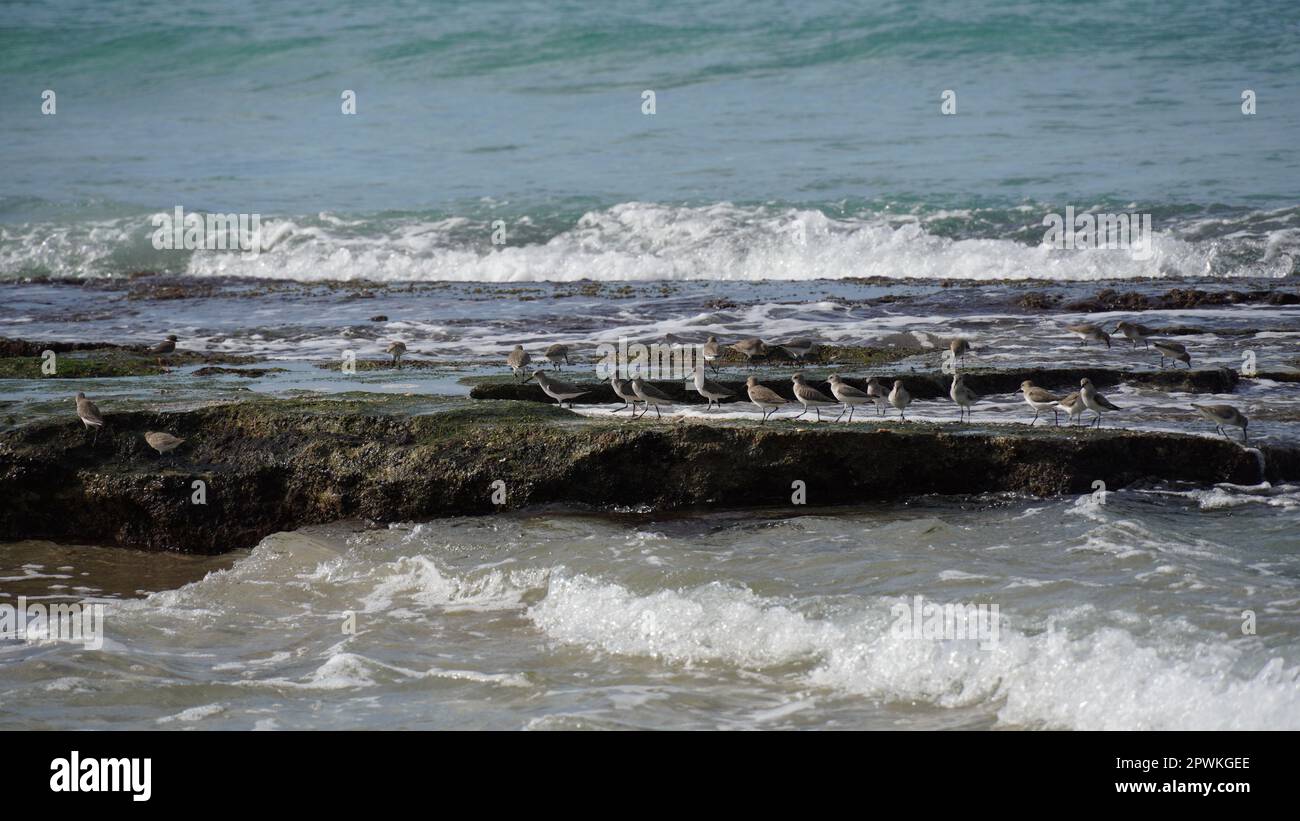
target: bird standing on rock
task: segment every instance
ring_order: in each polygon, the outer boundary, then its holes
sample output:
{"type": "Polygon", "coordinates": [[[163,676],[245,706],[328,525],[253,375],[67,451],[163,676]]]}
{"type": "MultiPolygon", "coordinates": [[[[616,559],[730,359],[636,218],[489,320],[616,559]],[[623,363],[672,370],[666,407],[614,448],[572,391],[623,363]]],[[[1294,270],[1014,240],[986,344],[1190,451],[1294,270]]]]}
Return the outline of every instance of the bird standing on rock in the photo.
{"type": "Polygon", "coordinates": [[[1054,413],[1054,424],[1059,424],[1059,413],[1061,398],[1043,388],[1035,386],[1031,380],[1025,380],[1018,390],[1023,393],[1027,404],[1035,410],[1035,417],[1031,422],[1031,426],[1036,422],[1041,411],[1050,410],[1054,413]]]}
{"type": "Polygon", "coordinates": [[[75,400],[77,414],[87,429],[94,428],[95,434],[92,440],[92,447],[97,440],[99,430],[104,425],[104,421],[96,405],[85,396],[84,392],[77,392],[75,400]]]}
{"type": "Polygon", "coordinates": [[[849,413],[849,422],[852,422],[855,407],[873,401],[871,396],[866,392],[846,383],[838,374],[829,376],[830,388],[833,396],[845,406],[835,421],[843,417],[845,410],[849,413]]]}
{"type": "Polygon", "coordinates": [[[560,407],[563,407],[565,402],[569,402],[570,410],[572,406],[572,399],[587,393],[588,391],[578,389],[574,386],[550,377],[544,370],[538,369],[524,382],[536,380],[544,393],[548,396],[556,400],[560,407]]]}
{"type": "Polygon", "coordinates": [[[400,357],[405,354],[407,350],[406,345],[400,341],[394,341],[386,348],[386,352],[392,355],[394,364],[400,370],[400,357]]]}
{"type": "Polygon", "coordinates": [[[659,389],[648,383],[638,376],[631,381],[631,387],[637,398],[646,404],[641,415],[643,417],[647,414],[650,406],[655,406],[657,418],[661,418],[660,405],[673,405],[673,400],[659,389]]]}
{"type": "Polygon", "coordinates": [[[1085,377],[1081,381],[1081,387],[1079,393],[1079,398],[1084,406],[1096,414],[1093,424],[1099,428],[1102,411],[1109,410],[1121,410],[1097,391],[1091,380],[1085,377]]]}
{"type": "Polygon", "coordinates": [[[1160,368],[1165,368],[1165,359],[1184,362],[1190,370],[1190,356],[1187,351],[1185,346],[1180,343],[1166,340],[1151,340],[1151,345],[1154,346],[1161,356],[1160,363],[1160,368]]]}
{"type": "Polygon", "coordinates": [[[950,389],[950,397],[959,407],[959,421],[964,417],[968,419],[973,405],[980,397],[965,384],[964,377],[960,374],[955,374],[950,389]]]}
{"type": "Polygon", "coordinates": [[[556,343],[549,346],[543,355],[552,363],[553,369],[559,370],[561,362],[566,365],[570,364],[568,357],[568,346],[556,343]]]}
{"type": "Polygon", "coordinates": [[[517,379],[531,363],[531,356],[524,350],[522,345],[517,344],[507,357],[507,364],[512,370],[517,379]]]}
{"type": "Polygon", "coordinates": [[[750,367],[753,367],[753,359],[757,356],[766,357],[768,353],[768,346],[760,338],[750,338],[752,339],[743,340],[733,344],[728,347],[745,356],[750,367]]]}
{"type": "Polygon", "coordinates": [[[693,382],[694,389],[709,402],[706,410],[711,410],[714,404],[720,405],[720,400],[735,395],[731,391],[705,378],[704,363],[696,363],[693,382]]]}
{"type": "Polygon", "coordinates": [[[144,438],[151,448],[155,449],[159,453],[160,458],[173,451],[186,440],[175,436],[166,432],[161,432],[149,431],[144,434],[144,438]]]}
{"type": "Polygon", "coordinates": [[[1243,444],[1249,444],[1247,434],[1248,418],[1236,408],[1230,405],[1222,404],[1207,405],[1192,403],[1191,406],[1202,416],[1216,425],[1216,429],[1226,438],[1230,438],[1223,429],[1224,425],[1238,426],[1241,430],[1243,444]]]}
{"type": "Polygon", "coordinates": [[[817,421],[820,421],[820,407],[836,404],[834,400],[807,384],[802,374],[795,374],[792,378],[794,395],[804,408],[795,418],[803,416],[810,407],[815,410],[817,421]]]}
{"type": "Polygon", "coordinates": [[[758,407],[763,416],[761,424],[765,424],[768,419],[788,401],[771,389],[758,383],[757,377],[751,375],[746,380],[747,394],[751,402],[758,407]]]}
{"type": "Polygon", "coordinates": [[[173,353],[176,349],[178,338],[175,334],[170,334],[164,340],[149,348],[147,352],[156,355],[158,364],[162,365],[162,356],[173,353]]]}
{"type": "Polygon", "coordinates": [[[1116,333],[1122,333],[1126,338],[1130,340],[1134,349],[1139,341],[1147,348],[1149,345],[1148,338],[1153,335],[1154,331],[1148,327],[1137,323],[1133,323],[1126,321],[1118,321],[1116,328],[1116,333]]]}
{"type": "Polygon", "coordinates": [[[1083,323],[1065,326],[1068,331],[1079,336],[1081,345],[1085,344],[1090,341],[1104,342],[1107,348],[1111,347],[1110,335],[1097,325],[1088,323],[1083,323]]]}
{"type": "Polygon", "coordinates": [[[895,380],[891,391],[888,396],[888,400],[892,406],[900,411],[900,417],[902,421],[906,421],[905,414],[905,410],[912,400],[910,393],[906,390],[901,380],[895,380]]]}

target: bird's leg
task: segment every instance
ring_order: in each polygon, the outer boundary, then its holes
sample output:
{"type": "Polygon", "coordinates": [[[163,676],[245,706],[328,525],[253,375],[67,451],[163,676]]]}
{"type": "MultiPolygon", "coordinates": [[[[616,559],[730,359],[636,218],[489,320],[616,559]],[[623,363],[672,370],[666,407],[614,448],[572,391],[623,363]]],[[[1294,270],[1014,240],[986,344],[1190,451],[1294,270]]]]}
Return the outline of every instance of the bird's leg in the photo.
{"type": "Polygon", "coordinates": [[[791,418],[795,419],[799,418],[805,414],[808,406],[804,405],[804,410],[799,413],[799,414],[791,418]]]}
{"type": "Polygon", "coordinates": [[[657,419],[662,419],[660,409],[658,404],[655,405],[656,411],[657,419]]]}
{"type": "Polygon", "coordinates": [[[1036,422],[1040,411],[1036,409],[1036,411],[1035,416],[1031,422],[1031,426],[1033,426],[1036,422]]]}
{"type": "Polygon", "coordinates": [[[816,415],[817,421],[820,422],[820,414],[819,407],[814,407],[814,408],[816,415]]]}

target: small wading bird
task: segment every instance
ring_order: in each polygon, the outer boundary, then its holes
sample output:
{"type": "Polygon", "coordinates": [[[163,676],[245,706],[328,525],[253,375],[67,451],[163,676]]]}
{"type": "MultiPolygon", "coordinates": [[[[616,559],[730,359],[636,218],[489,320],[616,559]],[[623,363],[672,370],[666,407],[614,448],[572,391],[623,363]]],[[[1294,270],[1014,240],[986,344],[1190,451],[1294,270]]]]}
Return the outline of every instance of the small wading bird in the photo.
{"type": "Polygon", "coordinates": [[[810,407],[815,410],[817,421],[820,421],[820,407],[836,404],[834,400],[807,384],[802,374],[795,374],[792,378],[794,396],[805,408],[793,418],[797,419],[803,416],[810,407]]]}
{"type": "Polygon", "coordinates": [[[545,358],[552,363],[553,369],[559,370],[562,363],[566,365],[570,364],[568,357],[568,346],[556,343],[549,346],[544,354],[545,358]]]}
{"type": "MultiPolygon", "coordinates": [[[[516,345],[513,350],[509,353],[506,360],[515,377],[519,378],[532,361],[530,355],[523,349],[522,345],[516,345]]],[[[525,382],[529,380],[524,379],[525,382]]]]}
{"type": "Polygon", "coordinates": [[[643,417],[648,414],[649,406],[655,406],[657,418],[662,418],[659,405],[673,405],[673,400],[659,389],[648,383],[638,376],[631,381],[631,385],[633,392],[639,400],[643,402],[645,406],[641,415],[643,417]]]}
{"type": "Polygon", "coordinates": [[[1051,410],[1054,415],[1054,424],[1059,424],[1059,413],[1061,398],[1043,388],[1035,386],[1031,380],[1025,380],[1018,390],[1024,394],[1025,402],[1035,410],[1035,416],[1031,422],[1031,426],[1036,423],[1040,413],[1045,410],[1051,410]]]}
{"type": "Polygon", "coordinates": [[[905,414],[905,410],[912,400],[910,394],[905,388],[901,380],[895,380],[892,389],[888,395],[888,399],[891,405],[900,411],[900,417],[902,421],[906,421],[905,414]]]}
{"type": "Polygon", "coordinates": [[[572,410],[572,400],[577,397],[586,394],[587,392],[567,383],[555,379],[547,374],[544,370],[538,369],[525,381],[536,380],[544,393],[551,398],[556,400],[561,408],[567,400],[572,410]]]}
{"type": "Polygon", "coordinates": [[[884,415],[886,405],[889,404],[889,396],[890,390],[878,377],[871,377],[867,383],[867,395],[875,402],[878,415],[884,415]]]}
{"type": "Polygon", "coordinates": [[[1061,399],[1058,403],[1061,409],[1066,411],[1071,421],[1071,424],[1075,424],[1085,410],[1085,406],[1080,396],[1079,392],[1071,392],[1061,399]]]}
{"type": "Polygon", "coordinates": [[[873,401],[868,393],[848,384],[838,375],[830,375],[829,380],[832,395],[845,406],[835,421],[839,421],[847,410],[849,417],[848,421],[852,422],[855,407],[873,401]]]}
{"type": "Polygon", "coordinates": [[[152,431],[144,433],[144,438],[149,446],[159,453],[160,458],[173,451],[186,440],[175,436],[166,432],[159,432],[152,431]]]}
{"type": "Polygon", "coordinates": [[[815,349],[816,345],[811,339],[805,338],[797,338],[789,341],[778,346],[793,358],[801,361],[815,349]]]}
{"type": "Polygon", "coordinates": [[[953,362],[960,361],[964,367],[964,358],[966,354],[972,351],[972,347],[967,339],[958,337],[951,340],[949,344],[949,349],[953,362]]]}
{"type": "Polygon", "coordinates": [[[959,422],[964,418],[968,421],[973,405],[981,398],[965,384],[964,377],[960,374],[955,374],[950,389],[950,396],[955,403],[959,405],[959,422]]]}
{"type": "Polygon", "coordinates": [[[1191,405],[1202,417],[1215,424],[1217,430],[1226,438],[1230,439],[1224,430],[1225,425],[1235,426],[1241,429],[1243,444],[1248,444],[1247,428],[1249,419],[1236,408],[1230,405],[1223,404],[1205,405],[1193,403],[1191,405]]]}
{"type": "Polygon", "coordinates": [[[1110,335],[1097,325],[1088,323],[1074,324],[1066,326],[1066,330],[1080,337],[1080,344],[1083,345],[1089,341],[1104,342],[1107,348],[1111,347],[1110,335]]]}
{"type": "Polygon", "coordinates": [[[405,354],[407,350],[406,345],[400,341],[394,341],[385,349],[388,354],[392,355],[394,365],[400,370],[400,357],[405,354]]]}
{"type": "Polygon", "coordinates": [[[1121,410],[1097,391],[1090,379],[1085,377],[1080,382],[1079,398],[1084,406],[1096,414],[1093,425],[1099,427],[1103,410],[1121,410]]]}
{"type": "Polygon", "coordinates": [[[609,379],[612,389],[617,397],[624,402],[623,406],[615,409],[610,413],[617,413],[628,408],[632,408],[632,417],[635,418],[636,414],[635,404],[638,400],[631,388],[630,380],[624,380],[613,374],[609,379]]]}
{"type": "Polygon", "coordinates": [[[97,406],[85,396],[84,392],[77,392],[75,399],[76,411],[78,416],[83,422],[86,429],[94,428],[95,432],[92,442],[92,446],[96,443],[99,430],[104,425],[104,421],[97,406]]]}
{"type": "Polygon", "coordinates": [[[178,338],[175,334],[170,334],[161,342],[149,348],[147,352],[156,355],[158,363],[162,364],[162,356],[173,353],[176,349],[176,345],[178,338]]]}
{"type": "Polygon", "coordinates": [[[1183,361],[1190,370],[1190,356],[1183,344],[1166,340],[1151,340],[1151,345],[1154,346],[1161,356],[1160,365],[1162,369],[1165,367],[1165,360],[1183,361]]]}
{"type": "Polygon", "coordinates": [[[693,388],[709,402],[706,410],[710,410],[715,403],[720,407],[720,400],[735,395],[731,391],[705,378],[704,363],[697,363],[694,370],[693,388]]]}
{"type": "Polygon", "coordinates": [[[707,364],[717,373],[719,369],[717,363],[721,355],[720,344],[715,336],[709,336],[707,342],[701,347],[701,354],[707,364]]]}
{"type": "Polygon", "coordinates": [[[768,353],[768,347],[760,338],[752,338],[751,339],[743,340],[728,346],[733,350],[745,356],[748,364],[752,369],[753,366],[753,360],[756,356],[761,357],[766,357],[768,353]]]}
{"type": "Polygon", "coordinates": [[[1137,343],[1141,342],[1145,348],[1149,346],[1148,338],[1155,332],[1150,328],[1143,325],[1126,321],[1119,321],[1116,326],[1116,333],[1121,333],[1132,342],[1132,347],[1136,347],[1137,343]]]}
{"type": "Polygon", "coordinates": [[[758,407],[763,416],[761,424],[765,424],[768,419],[788,401],[771,389],[760,384],[756,376],[748,376],[746,384],[748,397],[753,404],[758,407]]]}

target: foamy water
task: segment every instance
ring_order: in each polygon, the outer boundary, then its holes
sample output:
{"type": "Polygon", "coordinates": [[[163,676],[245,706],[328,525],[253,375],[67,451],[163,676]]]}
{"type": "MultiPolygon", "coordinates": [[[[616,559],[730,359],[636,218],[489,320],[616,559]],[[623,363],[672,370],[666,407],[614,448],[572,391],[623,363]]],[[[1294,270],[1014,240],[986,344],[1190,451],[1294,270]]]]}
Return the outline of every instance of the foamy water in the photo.
{"type": "Polygon", "coordinates": [[[1299,728],[1300,719],[1300,605],[1292,534],[1300,518],[1300,493],[1295,486],[1209,489],[1153,488],[1046,502],[1005,499],[806,513],[663,518],[552,513],[451,520],[365,531],[338,525],[272,536],[233,565],[183,587],[110,604],[107,642],[101,652],[56,645],[5,645],[0,677],[6,696],[0,727],[366,727],[493,728],[700,727],[1299,728]],[[935,603],[999,605],[997,641],[899,636],[894,607],[920,596],[935,603]],[[1241,632],[1246,609],[1257,617],[1254,636],[1241,632]]]}

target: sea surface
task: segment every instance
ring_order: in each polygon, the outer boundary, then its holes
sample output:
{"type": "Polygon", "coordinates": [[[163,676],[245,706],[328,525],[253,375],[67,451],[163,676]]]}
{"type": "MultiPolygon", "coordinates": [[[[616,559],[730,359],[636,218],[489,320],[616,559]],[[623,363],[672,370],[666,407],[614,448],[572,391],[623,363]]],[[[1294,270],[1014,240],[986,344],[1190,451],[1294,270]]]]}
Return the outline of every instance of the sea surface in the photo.
{"type": "MultiPolygon", "coordinates": [[[[1218,437],[1188,404],[1231,401],[1250,416],[1251,445],[1300,443],[1300,306],[1253,298],[1148,310],[1089,310],[1083,302],[1110,288],[1159,300],[1172,289],[1295,293],[1300,252],[1300,7],[1285,4],[976,2],[454,3],[387,0],[365,3],[7,2],[0,21],[0,337],[149,344],[175,332],[186,350],[254,356],[279,369],[260,378],[196,375],[188,364],[160,377],[0,380],[0,430],[70,411],[69,396],[84,389],[104,411],[181,409],[251,397],[407,393],[429,413],[466,402],[473,383],[502,377],[509,348],[569,344],[581,380],[599,343],[812,338],[831,345],[909,348],[906,358],[844,376],[890,376],[937,368],[949,337],[972,339],[971,368],[1092,367],[1158,370],[1153,349],[1078,343],[1065,324],[1138,320],[1188,345],[1194,367],[1265,371],[1222,396],[1118,384],[1104,424],[1218,437]],[[154,219],[179,207],[196,214],[258,214],[260,252],[155,249],[154,219]],[[1151,216],[1151,251],[1052,247],[1043,218],[1066,210],[1151,216]],[[381,359],[389,341],[404,340],[419,367],[340,374],[341,358],[381,359]],[[341,113],[343,91],[356,92],[356,115],[341,113]],[[56,92],[56,113],[41,114],[44,90],[56,92]],[[955,92],[956,114],[941,113],[944,91],[955,92]]],[[[1300,486],[1197,487],[1146,482],[1074,498],[929,497],[832,509],[650,511],[544,507],[488,517],[374,525],[349,521],[278,534],[214,559],[35,541],[0,544],[0,602],[89,602],[107,607],[104,647],[0,639],[0,728],[149,728],[1300,729],[1300,486]],[[998,641],[901,636],[895,608],[924,602],[999,607],[998,641]]],[[[1016,394],[983,398],[972,425],[1029,425],[1033,415],[1016,394]]],[[[956,424],[952,402],[917,402],[908,418],[956,424]]],[[[713,419],[757,420],[753,408],[727,404],[713,419]]],[[[709,423],[694,406],[672,411],[688,424],[709,423]]],[[[786,379],[794,369],[764,364],[763,376],[786,379]]]]}

